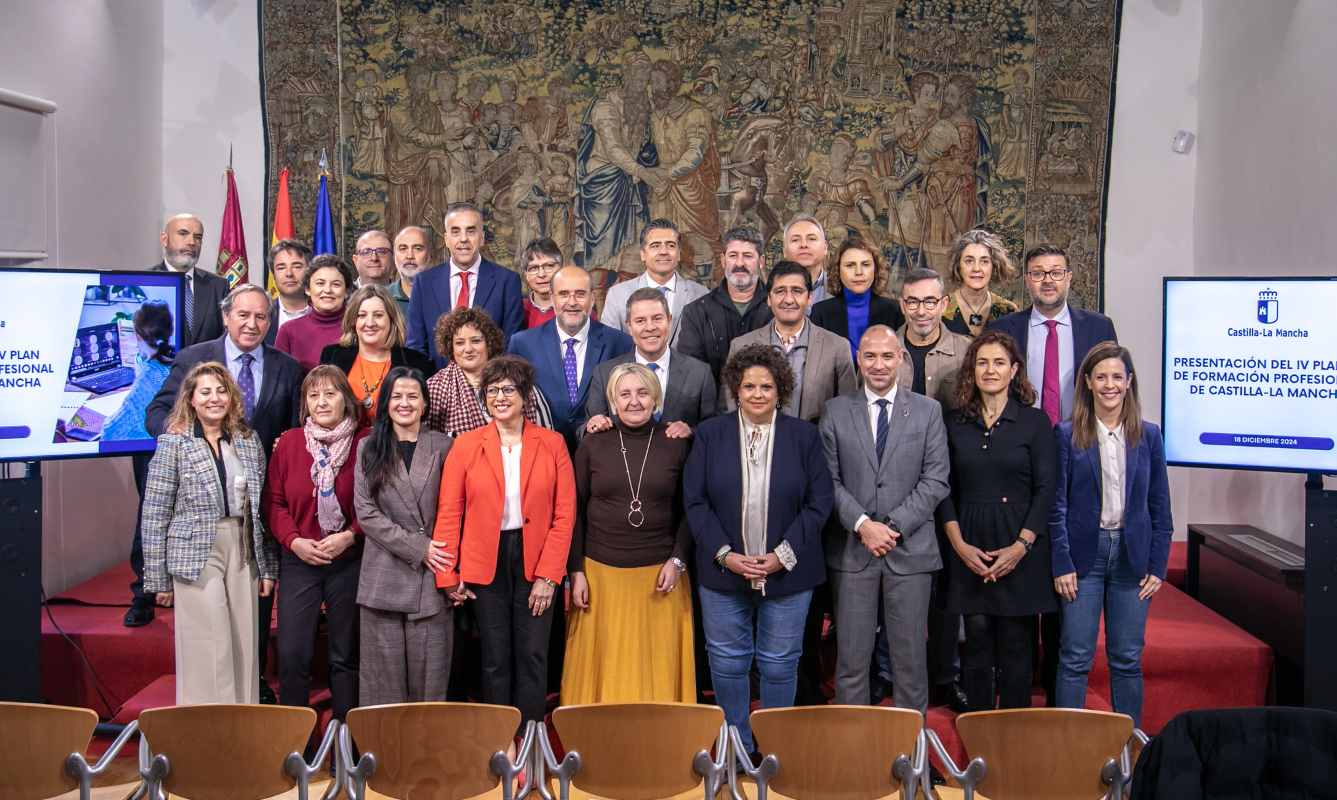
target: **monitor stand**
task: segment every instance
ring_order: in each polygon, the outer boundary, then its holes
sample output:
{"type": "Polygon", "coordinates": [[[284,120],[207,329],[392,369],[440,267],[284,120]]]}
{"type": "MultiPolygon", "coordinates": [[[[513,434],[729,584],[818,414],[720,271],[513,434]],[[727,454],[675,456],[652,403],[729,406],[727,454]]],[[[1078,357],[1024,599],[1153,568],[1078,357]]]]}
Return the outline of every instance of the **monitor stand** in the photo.
{"type": "Polygon", "coordinates": [[[23,477],[0,479],[0,546],[0,607],[4,613],[4,622],[0,628],[0,701],[41,702],[40,677],[42,514],[42,484],[39,461],[18,465],[23,471],[23,477]]]}
{"type": "Polygon", "coordinates": [[[1322,474],[1312,473],[1306,479],[1305,538],[1304,650],[1304,706],[1337,711],[1337,586],[1337,491],[1323,489],[1322,474]]]}

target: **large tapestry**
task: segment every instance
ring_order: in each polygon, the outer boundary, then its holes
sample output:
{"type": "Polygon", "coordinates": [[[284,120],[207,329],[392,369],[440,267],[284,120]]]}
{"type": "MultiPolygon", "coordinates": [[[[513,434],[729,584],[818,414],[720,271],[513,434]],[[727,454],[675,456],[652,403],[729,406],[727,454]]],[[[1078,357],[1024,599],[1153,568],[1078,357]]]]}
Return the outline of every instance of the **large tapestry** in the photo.
{"type": "MultiPolygon", "coordinates": [[[[448,203],[471,200],[485,209],[488,257],[508,267],[527,241],[542,234],[555,239],[569,259],[599,272],[603,284],[641,270],[636,239],[643,223],[658,216],[673,220],[683,233],[683,272],[711,284],[717,282],[721,232],[741,223],[757,228],[777,253],[783,222],[798,211],[816,214],[834,242],[855,233],[876,244],[898,274],[924,264],[946,273],[949,247],[960,232],[981,225],[1002,234],[1016,260],[1026,247],[1045,240],[1068,249],[1076,304],[1099,306],[1104,198],[1118,17],[1117,0],[459,0],[266,0],[261,27],[270,199],[281,167],[290,167],[296,229],[309,232],[321,151],[330,153],[332,203],[343,250],[365,229],[421,225],[439,232],[448,203]]],[[[997,288],[1019,300],[1023,287],[1015,281],[997,288]]]]}

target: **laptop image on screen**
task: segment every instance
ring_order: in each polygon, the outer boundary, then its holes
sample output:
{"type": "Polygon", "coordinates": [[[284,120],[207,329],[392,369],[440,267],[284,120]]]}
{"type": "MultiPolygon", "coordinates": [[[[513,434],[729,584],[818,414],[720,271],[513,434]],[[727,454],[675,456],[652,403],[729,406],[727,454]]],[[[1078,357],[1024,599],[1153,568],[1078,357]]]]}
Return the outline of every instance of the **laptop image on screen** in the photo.
{"type": "Polygon", "coordinates": [[[78,329],[71,362],[68,383],[72,384],[95,394],[104,394],[131,384],[135,376],[134,368],[122,365],[122,336],[116,321],[78,329]]]}

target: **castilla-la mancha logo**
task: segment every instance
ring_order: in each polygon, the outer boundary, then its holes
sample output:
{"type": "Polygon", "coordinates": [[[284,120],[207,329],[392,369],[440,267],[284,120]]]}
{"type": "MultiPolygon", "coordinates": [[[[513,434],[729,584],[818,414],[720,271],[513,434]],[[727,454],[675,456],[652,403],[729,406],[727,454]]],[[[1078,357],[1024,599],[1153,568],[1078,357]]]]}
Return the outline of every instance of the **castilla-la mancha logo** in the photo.
{"type": "Polygon", "coordinates": [[[1270,289],[1266,289],[1259,292],[1257,304],[1257,318],[1259,322],[1266,324],[1275,323],[1278,319],[1279,315],[1278,292],[1270,289]]]}

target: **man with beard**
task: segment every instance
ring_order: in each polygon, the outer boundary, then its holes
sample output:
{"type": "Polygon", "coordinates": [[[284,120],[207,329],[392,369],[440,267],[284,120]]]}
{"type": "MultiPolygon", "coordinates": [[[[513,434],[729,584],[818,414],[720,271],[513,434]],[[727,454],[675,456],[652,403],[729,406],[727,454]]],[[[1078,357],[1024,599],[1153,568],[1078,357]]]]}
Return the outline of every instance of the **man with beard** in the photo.
{"type": "Polygon", "coordinates": [[[615,269],[618,256],[626,245],[635,240],[642,225],[649,221],[648,168],[658,164],[653,145],[649,142],[649,98],[644,88],[649,81],[650,63],[643,53],[631,53],[623,62],[621,87],[602,96],[592,104],[582,121],[576,164],[577,195],[576,200],[577,229],[580,237],[574,261],[587,269],[606,267],[615,269]]]}
{"type": "Polygon", "coordinates": [[[707,363],[717,384],[732,341],[738,336],[764,326],[772,317],[764,292],[758,291],[760,275],[764,268],[763,240],[753,228],[738,227],[730,230],[724,236],[720,262],[724,279],[705,296],[690,303],[683,309],[676,348],[684,354],[707,363]]]}
{"type": "Polygon", "coordinates": [[[417,226],[408,226],[400,230],[394,241],[393,254],[395,267],[399,278],[388,287],[389,293],[397,302],[404,319],[407,323],[409,309],[415,278],[419,273],[433,265],[433,244],[431,234],[424,228],[417,226]]]}

